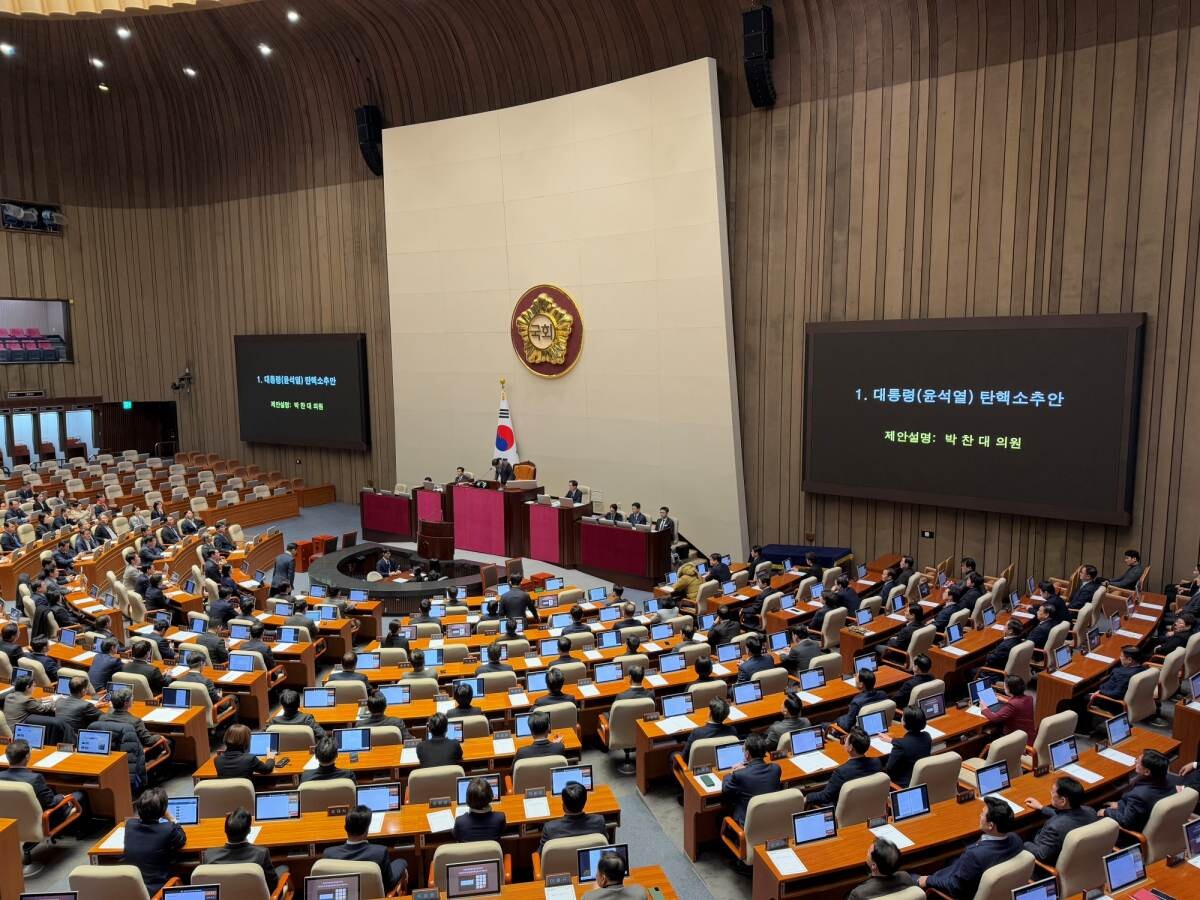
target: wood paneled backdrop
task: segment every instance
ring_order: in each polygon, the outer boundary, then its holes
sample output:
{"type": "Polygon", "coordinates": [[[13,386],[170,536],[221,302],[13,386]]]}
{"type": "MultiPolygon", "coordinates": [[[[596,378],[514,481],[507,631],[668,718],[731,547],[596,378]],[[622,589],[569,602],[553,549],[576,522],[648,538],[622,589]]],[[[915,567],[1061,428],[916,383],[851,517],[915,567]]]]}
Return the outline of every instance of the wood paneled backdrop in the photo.
{"type": "Polygon", "coordinates": [[[0,193],[63,202],[71,219],[65,239],[0,236],[0,294],[75,298],[79,363],[71,367],[0,368],[0,386],[44,386],[59,394],[100,392],[107,398],[168,399],[170,380],[189,362],[198,376],[193,395],[179,398],[183,441],[336,484],[344,497],[369,477],[388,484],[394,477],[390,387],[388,334],[381,184],[366,174],[354,141],[351,109],[375,101],[392,125],[478,112],[577,90],[702,56],[716,56],[720,73],[741,413],[751,533],[757,541],[801,541],[808,532],[869,557],[891,550],[913,550],[922,562],[968,553],[993,573],[1014,560],[1022,575],[1062,574],[1082,559],[1113,572],[1125,546],[1139,546],[1160,575],[1188,573],[1200,546],[1200,453],[1188,449],[1187,424],[1200,422],[1200,392],[1189,389],[1200,240],[1200,0],[776,0],[776,109],[751,110],[740,65],[740,3],[729,0],[462,0],[453,4],[389,0],[296,3],[302,26],[286,26],[283,0],[265,0],[231,9],[138,19],[134,41],[122,46],[106,22],[0,22],[0,38],[18,45],[18,57],[0,62],[0,193]],[[802,494],[800,489],[803,322],[825,320],[1140,311],[1149,315],[1134,524],[1121,528],[802,494]],[[230,331],[363,330],[370,336],[372,453],[250,448],[236,439],[230,331]],[[104,55],[110,94],[98,93],[86,56],[104,55]],[[277,48],[265,63],[253,50],[260,39],[277,48]],[[177,74],[184,64],[201,70],[195,82],[177,74]]]}

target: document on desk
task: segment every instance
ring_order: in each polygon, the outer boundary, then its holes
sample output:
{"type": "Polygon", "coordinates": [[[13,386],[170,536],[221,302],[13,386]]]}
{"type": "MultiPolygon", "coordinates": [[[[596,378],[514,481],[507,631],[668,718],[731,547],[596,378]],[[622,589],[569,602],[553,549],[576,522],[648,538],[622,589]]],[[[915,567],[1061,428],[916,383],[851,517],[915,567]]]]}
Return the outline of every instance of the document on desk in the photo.
{"type": "Polygon", "coordinates": [[[114,830],[100,845],[100,849],[105,850],[124,850],[125,830],[123,826],[114,830]]]}
{"type": "Polygon", "coordinates": [[[645,676],[644,681],[654,687],[665,687],[668,682],[661,674],[653,674],[645,676]]]}
{"type": "Polygon", "coordinates": [[[1133,767],[1137,762],[1135,757],[1109,747],[1099,751],[1099,755],[1122,766],[1133,767]]]}
{"type": "Polygon", "coordinates": [[[856,583],[862,585],[868,586],[872,586],[879,582],[869,579],[858,579],[856,583]]]}
{"type": "Polygon", "coordinates": [[[886,824],[869,829],[874,836],[886,839],[892,842],[897,848],[901,850],[913,845],[915,843],[892,824],[886,824]]]}
{"type": "Polygon", "coordinates": [[[101,604],[91,606],[81,607],[81,610],[93,616],[105,613],[108,608],[101,604]]]}
{"type": "Polygon", "coordinates": [[[180,676],[188,672],[189,668],[185,665],[176,665],[166,670],[166,674],[173,678],[180,676]]]}
{"type": "Polygon", "coordinates": [[[181,643],[194,641],[197,636],[196,632],[186,631],[180,631],[170,635],[171,640],[181,643]]]}
{"type": "Polygon", "coordinates": [[[798,691],[797,695],[805,705],[812,705],[822,702],[822,698],[818,695],[805,691],[798,691]]]}
{"type": "Polygon", "coordinates": [[[731,670],[722,664],[717,663],[712,666],[712,674],[721,677],[727,676],[731,674],[731,670]]]}
{"type": "Polygon", "coordinates": [[[586,698],[593,698],[600,695],[600,690],[598,686],[594,684],[585,684],[583,685],[577,685],[580,694],[586,698]]]}
{"type": "Polygon", "coordinates": [[[735,706],[730,706],[728,710],[727,720],[731,722],[736,722],[747,718],[747,714],[735,706]]]}
{"type": "Polygon", "coordinates": [[[253,825],[250,829],[247,835],[247,841],[252,844],[256,843],[257,838],[260,834],[262,829],[262,825],[253,825]]]}
{"type": "Polygon", "coordinates": [[[373,812],[369,828],[369,834],[374,835],[378,834],[382,831],[386,814],[385,812],[373,812]]]}
{"type": "Polygon", "coordinates": [[[1094,653],[1087,653],[1084,658],[1107,665],[1110,665],[1115,662],[1114,658],[1100,654],[1094,653]]]}
{"type": "Polygon", "coordinates": [[[290,642],[278,642],[272,645],[273,651],[279,653],[286,652],[292,648],[294,644],[290,642]]]}
{"type": "Polygon", "coordinates": [[[662,647],[658,644],[654,642],[650,642],[642,645],[642,650],[653,653],[658,653],[662,651],[662,647]]]}
{"type": "Polygon", "coordinates": [[[97,654],[93,651],[86,651],[73,656],[71,661],[78,662],[88,662],[93,659],[97,654]]]}
{"type": "Polygon", "coordinates": [[[524,812],[526,819],[540,819],[549,818],[551,814],[547,796],[542,796],[533,798],[526,797],[523,801],[524,812]]]}
{"type": "Polygon", "coordinates": [[[1082,677],[1074,674],[1062,671],[1051,672],[1052,677],[1071,683],[1078,683],[1082,681],[1082,677]]]}
{"type": "Polygon", "coordinates": [[[1102,776],[1075,763],[1060,767],[1059,771],[1070,775],[1088,784],[1093,784],[1102,780],[1102,776]]]}
{"type": "Polygon", "coordinates": [[[1012,800],[998,793],[994,793],[987,796],[991,796],[1001,800],[1008,804],[1016,815],[1025,811],[1024,807],[1012,800]]]}
{"type": "Polygon", "coordinates": [[[595,603],[589,602],[580,603],[580,608],[586,611],[592,611],[596,609],[595,603]]]}
{"type": "Polygon", "coordinates": [[[522,708],[530,705],[530,701],[526,692],[508,694],[510,708],[522,708]]]}
{"type": "Polygon", "coordinates": [[[444,645],[444,640],[440,639],[430,639],[428,645],[429,649],[443,649],[444,645]]]}
{"type": "Polygon", "coordinates": [[[151,710],[143,716],[143,722],[168,723],[175,721],[186,710],[178,708],[169,708],[159,707],[151,710]]]}
{"type": "Polygon", "coordinates": [[[1139,633],[1130,631],[1123,629],[1118,629],[1115,633],[1116,635],[1128,638],[1139,639],[1142,637],[1139,633]]]}
{"type": "Polygon", "coordinates": [[[401,765],[419,765],[419,759],[416,747],[403,747],[400,759],[401,765]]]}
{"type": "Polygon", "coordinates": [[[1157,617],[1140,613],[1133,613],[1129,618],[1152,622],[1157,621],[1157,617]]]}
{"type": "Polygon", "coordinates": [[[835,760],[821,751],[813,751],[789,757],[790,762],[807,775],[829,769],[836,768],[837,764],[835,760]]]}
{"type": "Polygon", "coordinates": [[[427,812],[427,821],[431,832],[438,833],[449,831],[453,829],[456,818],[453,811],[449,809],[440,809],[427,812]]]}
{"type": "Polygon", "coordinates": [[[268,612],[261,612],[254,615],[254,617],[260,621],[263,621],[267,619],[272,615],[268,612]]]}
{"type": "Polygon", "coordinates": [[[151,625],[147,625],[140,628],[134,629],[136,633],[146,635],[153,633],[155,630],[155,626],[151,625]]]}
{"type": "Polygon", "coordinates": [[[963,710],[967,713],[978,717],[984,717],[984,712],[980,707],[973,705],[969,705],[963,710]]]}
{"type": "Polygon", "coordinates": [[[303,767],[303,771],[310,771],[318,768],[319,762],[315,756],[311,756],[306,762],[303,767]]]}
{"type": "Polygon", "coordinates": [[[906,622],[906,618],[903,614],[895,613],[889,613],[886,618],[902,623],[906,622]]]}
{"type": "Polygon", "coordinates": [[[584,651],[585,658],[589,660],[596,660],[603,659],[604,655],[602,651],[593,649],[589,649],[584,651]]]}
{"type": "Polygon", "coordinates": [[[1138,605],[1144,608],[1159,611],[1163,609],[1162,605],[1143,602],[1138,605]]]}
{"type": "Polygon", "coordinates": [[[695,726],[691,719],[686,716],[674,716],[659,720],[655,723],[664,734],[670,734],[694,728],[695,726]]]}
{"type": "Polygon", "coordinates": [[[965,655],[967,651],[961,648],[953,646],[948,646],[941,648],[945,652],[955,656],[961,656],[965,655]]]}
{"type": "Polygon", "coordinates": [[[767,851],[767,855],[782,876],[800,875],[808,871],[806,867],[796,854],[793,848],[787,847],[775,850],[767,851]]]}
{"type": "Polygon", "coordinates": [[[514,738],[493,738],[493,753],[498,756],[506,756],[516,754],[514,738]]]}
{"type": "Polygon", "coordinates": [[[472,625],[476,625],[481,619],[481,615],[468,615],[466,620],[468,624],[472,625]]]}
{"type": "Polygon", "coordinates": [[[221,675],[218,679],[219,682],[223,683],[236,682],[242,673],[235,671],[230,671],[221,675]]]}
{"type": "Polygon", "coordinates": [[[445,713],[452,709],[456,705],[454,700],[450,699],[445,700],[439,700],[435,701],[435,710],[439,713],[445,713]]]}
{"type": "Polygon", "coordinates": [[[1034,618],[1034,614],[1028,612],[1017,610],[1018,611],[1013,611],[1012,615],[1018,618],[1023,619],[1030,619],[1034,618]]]}
{"type": "Polygon", "coordinates": [[[569,882],[563,885],[549,886],[544,888],[544,896],[545,900],[575,900],[576,896],[574,885],[569,882]]]}
{"type": "Polygon", "coordinates": [[[931,740],[936,741],[945,737],[945,734],[935,727],[927,725],[924,730],[930,736],[931,740]]]}
{"type": "Polygon", "coordinates": [[[61,751],[56,751],[37,762],[33,763],[33,768],[52,768],[71,757],[73,753],[61,751]]]}
{"type": "Polygon", "coordinates": [[[881,754],[886,756],[890,754],[892,748],[891,744],[878,737],[872,737],[870,740],[870,747],[881,754]]]}

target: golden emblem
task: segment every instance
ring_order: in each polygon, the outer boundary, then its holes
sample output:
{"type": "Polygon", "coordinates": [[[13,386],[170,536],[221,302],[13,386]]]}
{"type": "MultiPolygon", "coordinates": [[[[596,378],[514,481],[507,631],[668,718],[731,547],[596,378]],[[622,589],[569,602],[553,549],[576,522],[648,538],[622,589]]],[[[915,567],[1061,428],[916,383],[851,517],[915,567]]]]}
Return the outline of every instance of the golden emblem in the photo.
{"type": "Polygon", "coordinates": [[[568,344],[575,318],[559,306],[549,294],[541,291],[529,307],[517,316],[514,325],[522,341],[525,359],[530,366],[542,363],[561,365],[566,361],[568,344]]]}

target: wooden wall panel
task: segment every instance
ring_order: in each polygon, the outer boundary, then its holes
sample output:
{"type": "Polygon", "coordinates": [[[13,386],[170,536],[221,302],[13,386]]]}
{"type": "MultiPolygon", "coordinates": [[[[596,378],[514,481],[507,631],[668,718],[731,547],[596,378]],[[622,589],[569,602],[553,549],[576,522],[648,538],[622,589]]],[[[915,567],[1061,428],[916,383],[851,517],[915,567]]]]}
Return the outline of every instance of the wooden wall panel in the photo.
{"type": "Polygon", "coordinates": [[[969,552],[993,572],[1016,560],[1022,574],[1061,574],[1084,558],[1112,571],[1126,545],[1140,545],[1158,571],[1184,574],[1200,550],[1200,454],[1187,446],[1200,414],[1191,350],[1200,338],[1196,299],[1200,233],[1200,34],[1200,0],[789,0],[775,3],[777,108],[751,109],[740,64],[740,4],[722,0],[457,0],[352,0],[303,6],[300,28],[283,23],[284,0],[265,0],[225,10],[138,20],[134,43],[119,45],[106,22],[4,22],[4,34],[21,52],[0,66],[0,184],[5,192],[66,203],[72,221],[64,241],[0,236],[0,292],[74,297],[81,344],[76,366],[0,370],[0,387],[37,385],[61,394],[102,392],[106,398],[166,399],[168,382],[187,361],[197,368],[197,390],[179,404],[184,441],[290,471],[297,453],[241,446],[235,436],[229,332],[322,328],[369,332],[374,453],[305,452],[302,474],[352,491],[364,479],[392,480],[390,357],[380,186],[363,168],[351,127],[353,106],[376,101],[394,126],[534,101],[705,56],[718,59],[740,401],[751,528],[754,539],[849,543],[862,555],[908,549],[925,561],[969,552]],[[802,494],[803,322],[973,315],[1041,315],[1142,310],[1149,318],[1134,524],[1121,528],[802,494]],[[92,52],[107,56],[111,94],[101,95],[83,60],[92,52]],[[277,48],[266,63],[253,50],[259,39],[277,48]],[[196,82],[177,75],[185,63],[202,71],[196,82]]]}

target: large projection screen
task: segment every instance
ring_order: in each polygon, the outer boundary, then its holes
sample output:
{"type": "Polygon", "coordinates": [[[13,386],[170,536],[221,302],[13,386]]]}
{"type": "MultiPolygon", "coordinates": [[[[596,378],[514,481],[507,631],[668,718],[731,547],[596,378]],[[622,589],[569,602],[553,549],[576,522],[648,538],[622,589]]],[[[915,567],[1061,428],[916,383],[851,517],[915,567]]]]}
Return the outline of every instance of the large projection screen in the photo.
{"type": "Polygon", "coordinates": [[[806,358],[803,490],[812,492],[1123,525],[1131,520],[1144,320],[1141,314],[820,323],[806,324],[806,358]]]}

